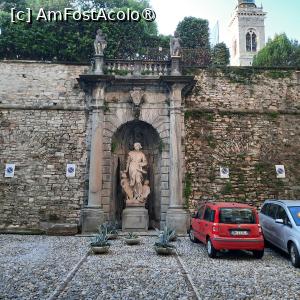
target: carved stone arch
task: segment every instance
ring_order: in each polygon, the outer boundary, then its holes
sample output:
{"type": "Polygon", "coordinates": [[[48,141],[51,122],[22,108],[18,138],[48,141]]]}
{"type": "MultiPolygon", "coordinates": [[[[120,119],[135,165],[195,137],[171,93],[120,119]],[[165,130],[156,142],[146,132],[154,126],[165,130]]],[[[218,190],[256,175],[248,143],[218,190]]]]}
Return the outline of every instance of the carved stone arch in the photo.
{"type": "Polygon", "coordinates": [[[116,130],[112,136],[111,163],[111,193],[112,197],[111,202],[111,218],[116,220],[120,225],[122,220],[122,213],[125,206],[125,200],[120,183],[120,172],[126,168],[126,162],[129,151],[132,151],[134,142],[139,142],[142,146],[142,150],[146,156],[148,162],[146,179],[150,180],[150,186],[151,192],[145,207],[148,209],[150,222],[149,223],[149,228],[160,227],[161,217],[161,166],[162,152],[159,133],[152,125],[140,120],[132,120],[123,124],[116,130]]]}
{"type": "Polygon", "coordinates": [[[184,134],[183,123],[182,97],[195,85],[194,76],[182,76],[178,74],[164,75],[159,77],[151,76],[119,76],[103,75],[95,73],[80,75],[80,82],[88,87],[87,91],[89,100],[90,118],[90,132],[88,136],[89,150],[89,177],[88,202],[82,211],[82,232],[95,232],[98,226],[106,220],[120,219],[122,208],[121,197],[117,175],[124,166],[127,152],[135,140],[141,143],[148,155],[148,160],[154,160],[149,163],[152,169],[149,174],[153,187],[150,202],[150,227],[162,227],[166,224],[180,233],[185,233],[188,226],[188,214],[183,208],[182,184],[183,170],[183,157],[182,138],[184,134]],[[118,143],[118,135],[123,142],[118,143]]]}

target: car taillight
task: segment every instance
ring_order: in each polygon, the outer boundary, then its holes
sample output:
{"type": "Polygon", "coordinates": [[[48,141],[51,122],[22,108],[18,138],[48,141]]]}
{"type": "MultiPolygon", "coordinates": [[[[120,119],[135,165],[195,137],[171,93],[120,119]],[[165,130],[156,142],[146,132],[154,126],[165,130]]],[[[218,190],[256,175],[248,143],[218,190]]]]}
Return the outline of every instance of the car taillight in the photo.
{"type": "Polygon", "coordinates": [[[217,224],[214,223],[212,227],[212,232],[214,233],[218,233],[219,232],[219,228],[217,224]]]}
{"type": "Polygon", "coordinates": [[[258,224],[259,233],[263,234],[262,233],[262,231],[261,226],[262,225],[258,224]]]}

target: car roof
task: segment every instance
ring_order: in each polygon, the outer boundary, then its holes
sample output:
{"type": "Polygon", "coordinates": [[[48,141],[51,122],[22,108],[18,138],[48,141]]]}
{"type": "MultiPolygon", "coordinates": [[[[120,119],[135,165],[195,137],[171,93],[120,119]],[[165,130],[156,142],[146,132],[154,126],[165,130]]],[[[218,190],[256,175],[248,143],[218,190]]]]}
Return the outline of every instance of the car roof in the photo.
{"type": "Polygon", "coordinates": [[[266,200],[265,203],[276,203],[280,204],[280,203],[285,205],[288,206],[300,206],[300,200],[288,200],[272,199],[268,199],[270,200],[266,200]]]}
{"type": "Polygon", "coordinates": [[[256,208],[247,204],[234,202],[208,202],[205,204],[207,204],[216,208],[219,207],[233,208],[234,207],[245,208],[249,208],[253,209],[256,208]]]}

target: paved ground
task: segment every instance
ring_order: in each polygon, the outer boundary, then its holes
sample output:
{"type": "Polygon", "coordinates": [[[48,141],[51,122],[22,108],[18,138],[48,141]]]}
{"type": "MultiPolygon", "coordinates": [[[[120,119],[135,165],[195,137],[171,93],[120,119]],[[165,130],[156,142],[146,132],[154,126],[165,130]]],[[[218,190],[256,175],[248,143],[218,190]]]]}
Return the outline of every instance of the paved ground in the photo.
{"type": "Polygon", "coordinates": [[[77,237],[22,236],[14,235],[0,235],[0,299],[122,299],[265,299],[300,299],[300,270],[292,267],[287,257],[274,249],[267,249],[264,258],[260,260],[253,259],[251,254],[245,252],[227,253],[221,254],[218,259],[209,259],[202,244],[193,244],[186,238],[182,238],[176,241],[179,256],[163,257],[157,256],[153,248],[154,237],[143,237],[142,245],[136,246],[126,246],[121,239],[112,242],[110,253],[102,256],[89,255],[89,238],[77,237]]]}

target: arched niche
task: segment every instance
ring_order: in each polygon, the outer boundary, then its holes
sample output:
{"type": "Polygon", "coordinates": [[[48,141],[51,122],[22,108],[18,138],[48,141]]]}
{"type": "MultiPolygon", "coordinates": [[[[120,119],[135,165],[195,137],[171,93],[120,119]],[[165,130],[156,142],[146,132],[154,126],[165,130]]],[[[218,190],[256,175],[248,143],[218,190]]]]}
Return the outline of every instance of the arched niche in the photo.
{"type": "Polygon", "coordinates": [[[112,188],[111,217],[121,224],[122,218],[122,213],[125,206],[125,196],[122,191],[120,183],[120,171],[125,169],[129,151],[133,150],[133,144],[138,141],[142,146],[142,150],[145,154],[148,162],[146,179],[150,180],[150,187],[151,191],[146,204],[149,214],[149,228],[160,228],[161,207],[161,203],[160,199],[161,195],[160,190],[161,148],[161,142],[157,131],[148,123],[138,120],[134,120],[124,124],[117,129],[112,138],[112,188]]]}

